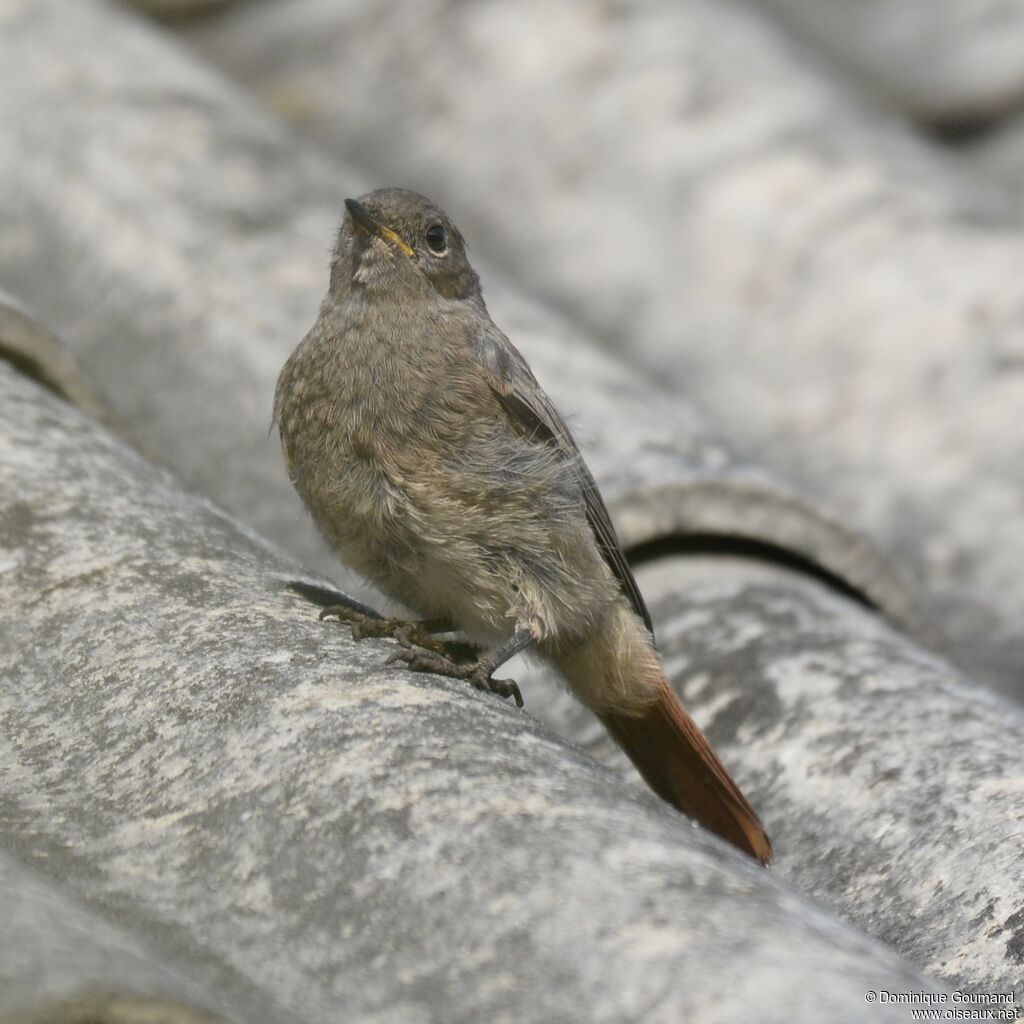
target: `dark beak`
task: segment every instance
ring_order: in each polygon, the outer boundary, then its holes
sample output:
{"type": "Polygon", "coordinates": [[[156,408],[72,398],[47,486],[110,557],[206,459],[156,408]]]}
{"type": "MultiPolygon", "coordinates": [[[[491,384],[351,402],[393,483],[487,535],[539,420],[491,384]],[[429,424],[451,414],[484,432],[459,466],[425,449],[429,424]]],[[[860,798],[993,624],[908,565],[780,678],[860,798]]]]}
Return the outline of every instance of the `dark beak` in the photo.
{"type": "Polygon", "coordinates": [[[378,237],[399,247],[405,254],[411,258],[415,256],[415,252],[396,232],[377,221],[366,207],[355,199],[345,199],[345,205],[354,223],[369,235],[378,237]]]}
{"type": "Polygon", "coordinates": [[[379,226],[366,207],[355,199],[350,198],[345,200],[345,205],[354,222],[365,231],[370,234],[379,235],[379,226]]]}

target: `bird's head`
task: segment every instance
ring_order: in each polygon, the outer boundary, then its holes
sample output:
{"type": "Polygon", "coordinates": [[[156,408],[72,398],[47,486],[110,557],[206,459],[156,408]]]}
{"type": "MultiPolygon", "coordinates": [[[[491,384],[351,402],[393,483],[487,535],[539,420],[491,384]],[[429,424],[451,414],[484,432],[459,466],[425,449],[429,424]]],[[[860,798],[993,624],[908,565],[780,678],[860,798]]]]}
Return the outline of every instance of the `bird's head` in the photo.
{"type": "Polygon", "coordinates": [[[466,299],[479,295],[479,280],[469,262],[463,237],[444,211],[422,195],[402,189],[381,189],[345,201],[347,211],[340,230],[332,264],[331,291],[342,295],[355,289],[407,297],[417,294],[436,294],[449,299],[466,299]]]}

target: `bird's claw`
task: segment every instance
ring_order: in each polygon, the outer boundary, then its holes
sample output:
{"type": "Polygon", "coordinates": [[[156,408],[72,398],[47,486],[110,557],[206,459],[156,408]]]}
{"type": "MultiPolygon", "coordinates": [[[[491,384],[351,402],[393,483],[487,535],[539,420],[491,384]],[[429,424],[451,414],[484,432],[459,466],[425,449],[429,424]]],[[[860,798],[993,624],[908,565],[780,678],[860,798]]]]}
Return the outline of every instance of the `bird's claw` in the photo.
{"type": "Polygon", "coordinates": [[[468,677],[472,685],[476,688],[484,691],[493,693],[505,699],[512,699],[519,708],[524,707],[524,700],[518,683],[512,679],[497,679],[486,668],[478,667],[476,671],[468,677]]]}
{"type": "Polygon", "coordinates": [[[350,624],[352,636],[356,641],[371,638],[392,638],[405,645],[420,647],[443,656],[446,652],[445,645],[436,639],[418,623],[399,619],[392,619],[368,615],[346,605],[335,605],[323,609],[318,615],[321,622],[330,616],[350,624]]]}
{"type": "Polygon", "coordinates": [[[333,605],[323,609],[319,614],[320,621],[333,617],[350,624],[352,636],[356,640],[385,637],[395,639],[402,647],[387,658],[386,665],[402,662],[412,671],[433,673],[469,681],[476,689],[494,693],[506,699],[513,699],[520,708],[524,703],[518,684],[513,680],[493,678],[491,668],[479,658],[479,651],[471,645],[457,642],[447,643],[438,640],[420,623],[369,615],[347,605],[333,605]]]}
{"type": "Polygon", "coordinates": [[[372,616],[357,610],[349,605],[341,604],[336,604],[325,607],[319,612],[318,619],[323,622],[329,617],[335,617],[340,621],[348,621],[352,623],[360,623],[372,621],[378,621],[382,622],[389,621],[383,618],[376,619],[372,616]]]}
{"type": "Polygon", "coordinates": [[[520,688],[514,680],[493,678],[493,670],[485,662],[479,661],[469,664],[458,664],[445,656],[429,650],[417,650],[410,646],[406,646],[390,655],[385,663],[389,665],[401,662],[411,671],[432,673],[467,681],[475,688],[482,691],[493,693],[503,698],[514,700],[518,707],[523,707],[524,703],[520,688]]]}

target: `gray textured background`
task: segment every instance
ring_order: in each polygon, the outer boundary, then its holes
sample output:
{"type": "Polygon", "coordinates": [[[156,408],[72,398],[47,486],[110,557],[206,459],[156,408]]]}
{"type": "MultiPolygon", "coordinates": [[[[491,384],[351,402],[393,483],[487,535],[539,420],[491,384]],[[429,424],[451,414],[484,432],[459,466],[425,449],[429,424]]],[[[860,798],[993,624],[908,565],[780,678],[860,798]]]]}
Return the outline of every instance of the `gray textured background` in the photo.
{"type": "Polygon", "coordinates": [[[777,0],[596,3],[274,0],[138,3],[166,25],[101,0],[0,0],[0,891],[0,1023],[9,1024],[204,1024],[208,1021],[904,1021],[910,1009],[866,1000],[868,991],[1024,993],[1024,632],[1024,310],[1020,111],[1024,109],[1024,6],[996,0],[777,0]],[[527,663],[514,666],[528,701],[523,713],[453,682],[383,669],[387,643],[354,644],[287,583],[331,581],[380,601],[330,558],[286,482],[268,416],[276,371],[314,317],[344,197],[387,183],[419,188],[443,202],[467,233],[492,311],[572,421],[638,569],[670,678],[767,822],[779,861],[764,873],[651,797],[591,716],[527,663]]]}

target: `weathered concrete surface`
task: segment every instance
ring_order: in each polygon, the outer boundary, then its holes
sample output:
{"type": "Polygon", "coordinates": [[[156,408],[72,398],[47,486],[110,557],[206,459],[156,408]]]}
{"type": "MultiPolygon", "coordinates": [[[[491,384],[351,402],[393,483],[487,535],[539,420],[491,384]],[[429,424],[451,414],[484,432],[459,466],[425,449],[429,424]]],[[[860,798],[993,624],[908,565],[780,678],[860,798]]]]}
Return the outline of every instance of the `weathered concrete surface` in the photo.
{"type": "MultiPolygon", "coordinates": [[[[0,212],[6,228],[0,246],[0,278],[50,317],[104,390],[134,443],[176,469],[185,480],[324,573],[339,573],[286,479],[276,437],[268,436],[271,398],[278,369],[313,321],[327,281],[327,255],[346,197],[368,187],[359,173],[301,152],[281,126],[254,111],[246,100],[142,24],[85,0],[71,9],[53,0],[0,7],[0,66],[15,86],[0,98],[0,124],[10,144],[0,156],[0,212]]],[[[905,592],[870,545],[808,508],[764,474],[737,459],[677,392],[660,391],[628,367],[598,354],[585,336],[524,299],[485,266],[483,280],[496,320],[522,348],[541,380],[574,423],[627,545],[694,533],[753,539],[794,552],[840,578],[903,623],[914,620],[905,592]]]]}
{"type": "MultiPolygon", "coordinates": [[[[742,560],[687,557],[662,559],[640,568],[638,579],[655,617],[660,649],[673,683],[739,776],[773,837],[779,874],[952,986],[976,992],[1015,992],[1017,1007],[1024,1003],[1024,860],[1021,856],[1024,815],[1024,715],[1017,706],[984,691],[868,614],[804,578],[742,560]]],[[[562,694],[529,704],[533,712],[628,777],[634,771],[590,714],[562,694]]]]}
{"type": "Polygon", "coordinates": [[[37,318],[14,297],[0,289],[0,357],[96,418],[109,419],[108,414],[81,373],[80,369],[68,350],[57,337],[40,324],[37,318]]]}
{"type": "Polygon", "coordinates": [[[291,348],[313,320],[326,280],[326,258],[346,185],[337,181],[329,198],[329,173],[321,167],[320,190],[305,203],[309,161],[215,76],[174,57],[152,24],[101,4],[13,3],[0,4],[0,65],[7,87],[0,91],[0,118],[9,145],[0,148],[1,283],[39,311],[66,341],[126,426],[134,443],[176,469],[188,484],[215,496],[270,537],[290,536],[295,550],[312,563],[328,556],[282,472],[277,441],[268,434],[273,381],[291,348]],[[226,106],[237,113],[230,126],[215,117],[226,106]]]}
{"type": "Polygon", "coordinates": [[[808,60],[807,52],[754,10],[715,0],[651,0],[619,5],[558,5],[535,0],[379,5],[329,0],[284,0],[250,5],[191,32],[190,40],[316,138],[374,170],[379,183],[413,183],[457,212],[471,238],[537,291],[568,310],[614,348],[696,397],[737,442],[802,485],[814,498],[880,540],[913,578],[958,662],[1016,696],[1024,696],[1024,530],[1024,433],[1019,428],[1024,399],[1024,233],[1002,198],[977,178],[968,181],[901,125],[857,104],[808,60]]]}
{"type": "Polygon", "coordinates": [[[970,171],[978,175],[984,175],[999,183],[1017,204],[1018,214],[1024,218],[1024,113],[1008,119],[993,127],[991,131],[969,139],[958,149],[959,155],[963,157],[970,171]]]}
{"type": "MultiPolygon", "coordinates": [[[[757,975],[775,974],[777,984],[787,984],[790,968],[774,963],[763,970],[736,941],[754,926],[735,909],[759,915],[763,904],[742,886],[734,888],[675,860],[678,820],[671,834],[661,832],[667,811],[652,807],[640,825],[630,812],[607,812],[607,801],[620,792],[607,776],[595,775],[585,785],[576,774],[561,774],[565,748],[510,713],[438,680],[404,679],[379,671],[380,646],[355,654],[340,630],[328,637],[294,595],[267,590],[265,553],[254,547],[233,558],[229,528],[214,528],[215,539],[200,542],[186,529],[189,558],[167,545],[184,530],[146,527],[144,540],[132,539],[126,565],[109,563],[108,540],[125,527],[114,528],[74,489],[44,495],[48,507],[84,517],[78,537],[90,555],[77,561],[52,548],[61,538],[50,538],[27,581],[32,586],[43,573],[55,587],[30,617],[19,617],[17,627],[65,648],[32,647],[28,670],[51,668],[66,650],[63,664],[74,665],[77,699],[43,700],[28,687],[12,687],[3,696],[18,703],[17,724],[38,722],[38,741],[23,757],[49,762],[48,737],[66,732],[72,719],[92,745],[69,766],[59,765],[47,779],[57,795],[51,810],[56,835],[70,835],[116,867],[114,888],[104,891],[91,875],[75,874],[84,889],[120,908],[127,904],[142,924],[156,915],[162,923],[184,906],[195,925],[190,954],[212,974],[233,969],[224,986],[266,985],[286,995],[307,990],[311,971],[316,983],[302,998],[315,1003],[329,985],[332,996],[353,986],[367,1016],[385,1019],[425,1005],[417,1000],[479,999],[465,1014],[475,1020],[499,1003],[493,989],[480,996],[473,960],[454,965],[421,961],[420,946],[439,958],[435,905],[442,904],[455,920],[452,948],[478,950],[480,961],[498,960],[507,944],[513,964],[536,928],[542,945],[534,950],[548,974],[524,975],[517,964],[499,983],[532,985],[545,993],[556,992],[571,1012],[580,1012],[579,991],[614,994],[606,1012],[633,1011],[650,993],[641,993],[629,978],[645,976],[634,957],[649,957],[673,977],[652,987],[666,994],[654,1009],[670,1020],[679,1007],[665,1002],[688,985],[686,997],[710,1008],[702,1019],[726,1019],[742,1002],[745,1019],[756,1005],[761,1019],[798,1019],[804,1003],[783,1013],[752,988],[728,992],[728,1004],[711,995],[711,965],[744,965],[743,985],[757,975]],[[342,834],[355,811],[377,797],[395,809],[389,834],[407,837],[398,853],[378,847],[371,829],[342,834]],[[518,795],[511,803],[502,777],[487,777],[480,762],[494,766],[502,749],[516,762],[515,772],[525,772],[527,803],[550,782],[559,798],[538,798],[536,813],[524,812],[518,795]],[[587,986],[569,984],[558,974],[571,941],[603,952],[587,962],[587,986]],[[150,663],[111,645],[110,619],[140,628],[141,646],[157,652],[150,663]],[[654,903],[664,935],[638,934],[619,899],[654,903]],[[710,937],[695,953],[709,958],[680,972],[679,960],[696,940],[677,932],[677,915],[704,928],[706,916],[710,937]],[[378,970],[367,983],[362,976],[383,947],[405,1004],[395,1011],[378,970]],[[191,624],[182,605],[161,612],[168,594],[194,606],[204,594],[220,612],[200,625],[191,624]],[[616,895],[605,874],[624,860],[640,862],[631,877],[630,896],[616,895]],[[287,883],[317,860],[316,886],[289,902],[287,883]],[[85,785],[90,799],[82,806],[82,783],[129,778],[127,796],[115,807],[103,785],[85,785]],[[359,946],[341,967],[325,962],[325,951],[338,936],[359,946]],[[445,867],[437,877],[422,879],[415,871],[424,842],[445,867]],[[142,679],[157,705],[156,725],[152,724],[153,706],[134,690],[124,698],[115,683],[142,679]],[[586,922],[581,938],[574,908],[607,903],[601,923],[586,922]],[[480,931],[470,918],[481,904],[503,921],[496,931],[480,931]],[[694,902],[691,881],[703,892],[728,890],[729,904],[694,902]],[[566,863],[573,867],[542,893],[530,888],[557,874],[546,869],[566,863]],[[84,710],[100,715],[106,707],[115,723],[78,724],[84,710]],[[309,646],[287,666],[272,660],[295,644],[309,646]],[[501,747],[502,728],[511,720],[519,729],[510,748],[501,747]],[[426,715],[433,745],[423,754],[417,746],[426,715]],[[365,871],[354,890],[343,870],[353,862],[365,871]],[[596,822],[619,836],[610,846],[591,831],[596,822]],[[315,773],[299,755],[308,748],[322,757],[315,773]],[[145,612],[127,613],[135,591],[148,602],[145,612]],[[625,833],[647,848],[646,854],[623,846],[625,833]],[[267,861],[274,866],[244,876],[248,865],[267,861]],[[459,889],[467,901],[457,906],[443,902],[459,889]],[[582,853],[597,866],[583,869],[573,859],[582,853]],[[226,924],[218,915],[227,902],[235,908],[226,924]],[[59,610],[65,633],[61,641],[53,624],[59,610]],[[270,807],[271,834],[259,832],[270,807]],[[389,910],[371,912],[375,894],[389,910]],[[624,961],[618,961],[619,943],[630,945],[624,961]],[[180,859],[169,837],[186,845],[180,859]],[[266,697],[276,687],[285,687],[285,697],[266,697]],[[453,763],[474,765],[473,771],[452,770],[453,763]],[[568,811],[563,806],[567,792],[576,798],[568,811]],[[339,657],[337,662],[318,660],[318,653],[339,657]],[[62,772],[78,769],[73,785],[62,772]],[[239,649],[239,626],[249,629],[239,649]],[[610,970],[602,957],[607,952],[615,963],[610,970]],[[343,923],[332,910],[344,905],[343,923]],[[199,780],[211,787],[195,795],[199,780]],[[411,805],[409,792],[422,794],[411,805]],[[425,831],[437,820],[440,831],[425,831]]],[[[56,18],[54,4],[39,3],[27,14],[5,19],[4,45],[21,58],[18,93],[29,109],[46,111],[46,119],[27,123],[13,101],[4,114],[26,162],[22,167],[3,161],[4,181],[22,190],[5,201],[5,272],[31,287],[38,306],[57,311],[82,351],[106,352],[89,365],[104,365],[106,381],[122,380],[116,392],[136,431],[171,449],[183,468],[207,472],[206,484],[231,490],[219,477],[216,460],[237,451],[236,480],[258,463],[249,450],[227,444],[232,437],[244,444],[252,431],[234,397],[268,385],[284,355],[312,316],[323,285],[327,232],[311,254],[299,228],[323,231],[319,218],[329,212],[332,226],[341,196],[356,189],[336,189],[331,166],[293,152],[281,132],[249,109],[239,97],[147,35],[83,2],[68,19],[56,18]],[[41,58],[67,52],[64,72],[50,74],[54,63],[41,58]],[[192,387],[206,400],[180,399],[192,387]],[[55,24],[71,21],[67,35],[55,24]],[[280,354],[269,355],[271,344],[281,345],[280,354]],[[270,342],[287,327],[289,337],[270,342]],[[143,378],[131,381],[126,367],[143,378]],[[193,370],[200,354],[202,371],[193,370]]],[[[562,405],[577,409],[571,384],[588,389],[596,379],[593,401],[608,423],[595,416],[598,437],[609,430],[608,457],[591,441],[587,456],[613,467],[636,455],[638,462],[663,457],[676,465],[674,483],[701,476],[711,466],[710,482],[739,465],[718,446],[705,447],[699,423],[689,413],[658,409],[659,400],[643,389],[640,403],[657,423],[658,441],[637,454],[601,391],[622,381],[622,404],[633,403],[631,378],[603,360],[570,382],[567,357],[553,355],[546,371],[542,344],[533,351],[517,326],[514,300],[503,315],[494,301],[497,318],[524,348],[562,405]]],[[[847,886],[837,868],[847,861],[835,854],[805,868],[809,885],[831,900],[846,891],[870,891],[871,876],[885,876],[889,864],[859,860],[847,886]]],[[[788,820],[790,846],[799,846],[806,834],[805,856],[811,858],[820,834],[817,810],[840,781],[825,761],[830,786],[806,790],[786,779],[781,791],[790,799],[813,797],[813,810],[788,820]]],[[[730,764],[739,763],[739,744],[758,728],[757,697],[720,713],[713,703],[701,705],[726,734],[722,754],[730,764]]],[[[813,1020],[865,1014],[862,990],[852,1011],[842,1000],[863,977],[854,970],[834,989],[824,982],[830,1002],[822,1003],[819,990],[804,986],[805,999],[814,999],[813,1020]]],[[[817,738],[798,727],[798,750],[782,756],[782,735],[772,755],[793,773],[803,774],[816,755],[801,745],[817,738]]],[[[972,963],[978,978],[994,964],[1004,968],[1004,934],[978,935],[983,955],[972,963]]],[[[790,937],[794,925],[772,930],[772,957],[802,956],[810,943],[790,937]]],[[[178,508],[167,490],[146,480],[146,510],[168,515],[178,508]]],[[[990,888],[1009,883],[1000,860],[994,874],[976,864],[974,874],[990,888]]],[[[117,510],[123,493],[134,494],[117,475],[103,478],[117,510]]],[[[941,935],[955,955],[963,951],[958,921],[941,935]]],[[[813,959],[800,969],[803,982],[815,973],[829,979],[831,968],[813,959]]],[[[242,480],[250,490],[245,512],[260,506],[262,492],[259,481],[242,480]]],[[[852,906],[874,925],[876,909],[866,897],[852,906]]],[[[899,941],[911,947],[916,921],[905,917],[899,941]]],[[[657,520],[655,494],[640,502],[646,516],[657,520]]],[[[677,514],[680,492],[661,506],[663,514],[677,514]]],[[[282,510],[283,536],[293,536],[294,519],[282,510]]],[[[889,938],[897,934],[899,914],[884,918],[889,938]]],[[[273,442],[267,442],[268,465],[279,474],[273,442]]],[[[616,491],[615,476],[600,468],[603,486],[616,491]]],[[[756,790],[756,774],[738,773],[743,784],[756,790]]],[[[620,493],[620,519],[630,522],[629,506],[620,493]]],[[[900,876],[901,893],[913,890],[913,876],[900,876]]],[[[565,341],[560,328],[552,337],[551,353],[565,341]]],[[[40,819],[36,820],[36,835],[51,835],[40,819]]],[[[836,789],[860,802],[860,790],[836,789]]],[[[859,830],[846,836],[855,846],[863,840],[859,830]]],[[[823,743],[824,757],[831,759],[835,744],[823,743]]],[[[728,990],[735,984],[731,975],[716,987],[728,990]]],[[[775,811],[766,805],[764,813],[774,828],[775,811]]],[[[757,474],[741,469],[741,476],[757,483],[757,474]]],[[[783,646],[787,636],[780,628],[774,639],[783,646]]],[[[967,863],[969,854],[960,848],[957,863],[967,863]]],[[[283,582],[282,569],[274,569],[276,587],[283,582]]],[[[34,848],[20,852],[28,858],[41,856],[34,848]]],[[[899,984],[882,979],[869,988],[899,984]]],[[[749,674],[741,657],[735,671],[749,674]]],[[[819,956],[832,956],[827,940],[819,956]]],[[[42,816],[43,801],[36,801],[34,812],[42,816]]],[[[788,657],[800,658],[799,644],[788,657]]],[[[925,957],[935,950],[916,947],[925,957]]],[[[992,908],[1002,914],[1006,901],[992,908]]],[[[751,502],[739,514],[750,515],[751,502]]]]}
{"type": "Polygon", "coordinates": [[[0,362],[0,728],[7,767],[0,782],[5,847],[172,956],[246,1020],[352,1022],[748,1021],[754,1006],[761,1021],[904,1021],[905,1008],[867,1006],[867,990],[937,991],[889,951],[804,901],[767,872],[556,738],[523,712],[451,681],[382,669],[383,644],[354,645],[344,631],[323,625],[284,584],[299,570],[66,405],[0,362]]]}
{"type": "Polygon", "coordinates": [[[230,3],[239,3],[241,0],[119,0],[124,4],[136,7],[154,16],[168,19],[199,15],[230,3]]]}
{"type": "Polygon", "coordinates": [[[225,1019],[198,1007],[215,1008],[214,1000],[170,969],[149,951],[143,953],[138,940],[77,903],[52,882],[26,869],[0,851],[0,1009],[2,1024],[71,1024],[87,1020],[101,1024],[212,1024],[225,1019]]]}
{"type": "Polygon", "coordinates": [[[866,89],[872,90],[906,114],[923,121],[960,126],[997,117],[1024,103],[1024,7],[1015,0],[768,0],[750,0],[778,14],[793,33],[807,39],[857,77],[866,89]]]}

